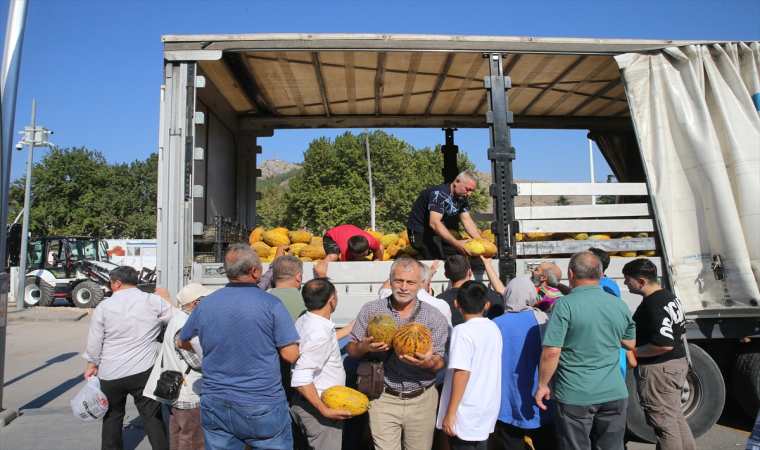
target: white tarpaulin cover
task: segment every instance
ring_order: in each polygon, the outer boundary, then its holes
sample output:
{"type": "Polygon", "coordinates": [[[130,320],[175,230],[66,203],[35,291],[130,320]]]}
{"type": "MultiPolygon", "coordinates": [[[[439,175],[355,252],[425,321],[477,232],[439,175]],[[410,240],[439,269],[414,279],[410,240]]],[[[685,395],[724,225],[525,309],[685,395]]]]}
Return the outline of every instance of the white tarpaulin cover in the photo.
{"type": "Polygon", "coordinates": [[[760,145],[760,45],[753,43],[675,47],[646,54],[628,54],[617,56],[649,182],[653,204],[660,227],[667,262],[677,294],[688,311],[709,310],[756,306],[760,299],[760,145]],[[717,282],[710,267],[713,255],[720,255],[726,280],[717,282]]]}

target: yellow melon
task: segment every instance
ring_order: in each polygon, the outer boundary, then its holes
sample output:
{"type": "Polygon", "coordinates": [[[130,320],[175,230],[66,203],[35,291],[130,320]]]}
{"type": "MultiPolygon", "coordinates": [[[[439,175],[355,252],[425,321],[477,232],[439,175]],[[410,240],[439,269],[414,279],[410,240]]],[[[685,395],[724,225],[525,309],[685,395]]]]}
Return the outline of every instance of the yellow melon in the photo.
{"type": "Polygon", "coordinates": [[[262,263],[269,263],[273,261],[274,257],[273,256],[269,256],[267,257],[261,258],[262,263]]]}
{"type": "Polygon", "coordinates": [[[300,256],[299,253],[300,249],[307,246],[309,244],[303,243],[295,243],[290,245],[291,251],[294,256],[300,256]]]}
{"type": "Polygon", "coordinates": [[[260,242],[262,240],[261,236],[262,236],[264,232],[264,228],[263,227],[259,227],[255,229],[254,229],[252,233],[250,234],[249,239],[249,243],[252,244],[256,242],[260,242]]]}
{"type": "Polygon", "coordinates": [[[517,243],[523,241],[523,234],[521,233],[516,233],[515,238],[517,243]]]}
{"type": "Polygon", "coordinates": [[[640,251],[638,254],[638,256],[649,257],[653,257],[657,255],[657,252],[654,250],[646,250],[644,251],[640,251]]]}
{"type": "Polygon", "coordinates": [[[634,251],[621,251],[620,253],[619,251],[619,256],[624,257],[636,257],[637,255],[638,254],[634,251]]]}
{"type": "Polygon", "coordinates": [[[473,256],[479,256],[483,254],[486,250],[485,246],[480,242],[476,240],[475,240],[468,242],[466,245],[467,248],[473,256]]]}
{"type": "Polygon", "coordinates": [[[645,238],[649,237],[649,234],[644,232],[640,233],[638,233],[634,236],[637,238],[645,238]]]}
{"type": "Polygon", "coordinates": [[[290,243],[289,239],[287,235],[274,230],[270,230],[265,232],[262,236],[262,240],[267,244],[273,247],[278,247],[284,245],[289,245],[290,243]]]}
{"type": "Polygon", "coordinates": [[[402,240],[406,241],[408,243],[409,241],[408,232],[406,229],[399,233],[399,238],[402,240]]]}
{"type": "Polygon", "coordinates": [[[326,254],[325,250],[322,246],[314,245],[308,245],[308,246],[301,248],[299,252],[299,257],[306,257],[310,258],[314,260],[320,260],[325,258],[326,254]]]}
{"type": "Polygon", "coordinates": [[[270,247],[269,255],[267,256],[275,256],[277,251],[277,247],[270,247]]]}
{"type": "Polygon", "coordinates": [[[354,416],[361,415],[371,408],[370,402],[367,396],[360,392],[344,386],[334,386],[323,391],[321,398],[325,405],[332,409],[349,412],[354,416]]]}
{"type": "Polygon", "coordinates": [[[460,234],[461,239],[472,239],[472,237],[465,231],[460,234]]]}
{"type": "Polygon", "coordinates": [[[577,239],[571,237],[570,238],[566,238],[562,240],[564,241],[573,241],[577,239]]]}
{"type": "Polygon", "coordinates": [[[606,240],[610,239],[610,236],[605,234],[597,234],[593,235],[589,235],[588,237],[588,240],[606,240]]]}
{"type": "Polygon", "coordinates": [[[391,245],[386,248],[386,253],[391,257],[395,257],[401,252],[402,248],[397,245],[391,245]]]}
{"type": "Polygon", "coordinates": [[[571,234],[571,238],[572,237],[576,240],[587,240],[589,236],[587,233],[579,233],[575,234],[571,234]]]}
{"type": "Polygon", "coordinates": [[[264,258],[269,256],[270,249],[271,247],[265,243],[263,242],[256,242],[250,245],[251,249],[258,254],[260,258],[264,258]]]}
{"type": "Polygon", "coordinates": [[[491,229],[486,229],[481,233],[484,238],[486,235],[490,235],[493,234],[491,229]]]}
{"type": "Polygon", "coordinates": [[[462,238],[461,234],[457,231],[450,229],[448,229],[449,233],[456,239],[459,240],[463,239],[462,238]]]}
{"type": "Polygon", "coordinates": [[[388,261],[392,259],[388,253],[388,252],[384,252],[383,257],[383,261],[388,261]]]}
{"type": "Polygon", "coordinates": [[[483,254],[481,255],[487,258],[491,258],[495,256],[498,252],[496,245],[490,242],[486,241],[487,245],[485,246],[485,250],[483,254]]]}
{"type": "Polygon", "coordinates": [[[310,242],[308,243],[311,245],[323,245],[323,237],[316,236],[312,236],[312,238],[310,242]]]}
{"type": "Polygon", "coordinates": [[[281,227],[277,227],[270,231],[276,232],[282,234],[286,236],[288,236],[290,232],[287,228],[281,227]]]}
{"type": "Polygon", "coordinates": [[[291,231],[288,236],[291,243],[302,243],[307,244],[311,242],[312,238],[311,234],[305,231],[291,231]]]}
{"type": "Polygon", "coordinates": [[[367,229],[366,232],[379,241],[384,235],[384,233],[377,231],[371,231],[371,229],[367,229]]]}
{"type": "Polygon", "coordinates": [[[493,234],[484,234],[483,233],[482,238],[491,243],[494,243],[495,241],[495,235],[493,234]]]}
{"type": "Polygon", "coordinates": [[[419,252],[412,247],[411,245],[407,245],[402,249],[402,253],[407,254],[412,256],[416,256],[419,255],[419,252]]]}
{"type": "Polygon", "coordinates": [[[313,262],[312,258],[306,257],[299,257],[299,259],[303,262],[313,262]]]}
{"type": "Polygon", "coordinates": [[[390,246],[391,245],[397,244],[400,239],[398,235],[396,234],[388,234],[383,236],[380,240],[381,245],[386,248],[390,246]]]}
{"type": "Polygon", "coordinates": [[[404,248],[407,245],[409,245],[409,243],[407,240],[400,238],[398,243],[397,244],[400,248],[404,248]]]}

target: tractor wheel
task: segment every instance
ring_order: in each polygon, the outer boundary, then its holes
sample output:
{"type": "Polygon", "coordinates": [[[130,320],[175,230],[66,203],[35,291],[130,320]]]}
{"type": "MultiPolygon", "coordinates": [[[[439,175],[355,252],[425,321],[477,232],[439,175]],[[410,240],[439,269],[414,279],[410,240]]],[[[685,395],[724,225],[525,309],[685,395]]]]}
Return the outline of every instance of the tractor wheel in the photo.
{"type": "Polygon", "coordinates": [[[24,301],[28,306],[40,306],[47,307],[52,306],[55,300],[53,296],[54,287],[38,277],[27,277],[25,282],[24,301]]]}
{"type": "Polygon", "coordinates": [[[79,284],[72,290],[72,297],[74,305],[80,308],[95,308],[104,297],[104,292],[101,286],[94,282],[90,281],[85,281],[79,284]]]}

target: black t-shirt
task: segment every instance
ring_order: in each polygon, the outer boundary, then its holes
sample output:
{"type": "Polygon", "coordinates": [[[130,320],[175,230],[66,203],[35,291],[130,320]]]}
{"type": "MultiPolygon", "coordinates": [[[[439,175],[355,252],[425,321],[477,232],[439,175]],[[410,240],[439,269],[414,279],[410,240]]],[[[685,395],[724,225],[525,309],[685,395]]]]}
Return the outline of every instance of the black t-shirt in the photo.
{"type": "MultiPolygon", "coordinates": [[[[437,298],[445,300],[448,304],[451,310],[452,318],[452,327],[456,326],[464,322],[463,317],[458,309],[454,305],[454,300],[456,300],[458,291],[459,288],[451,288],[436,296],[437,298]]],[[[502,296],[492,289],[488,289],[489,301],[491,305],[485,316],[490,317],[491,312],[497,316],[500,315],[504,312],[504,302],[502,296]]]]}
{"type": "Polygon", "coordinates": [[[433,186],[423,191],[418,197],[412,207],[407,224],[407,228],[415,232],[424,233],[431,233],[433,232],[429,225],[429,211],[434,211],[443,215],[442,222],[463,212],[467,212],[468,201],[466,197],[458,200],[452,197],[451,192],[451,184],[443,184],[445,185],[433,186]]]}
{"type": "Polygon", "coordinates": [[[664,347],[673,347],[673,349],[658,356],[638,359],[639,364],[645,365],[665,362],[671,360],[685,357],[685,351],[681,337],[685,332],[685,314],[681,301],[670,292],[665,289],[661,289],[644,298],[633,315],[633,319],[636,324],[636,346],[638,347],[648,344],[664,347]]]}

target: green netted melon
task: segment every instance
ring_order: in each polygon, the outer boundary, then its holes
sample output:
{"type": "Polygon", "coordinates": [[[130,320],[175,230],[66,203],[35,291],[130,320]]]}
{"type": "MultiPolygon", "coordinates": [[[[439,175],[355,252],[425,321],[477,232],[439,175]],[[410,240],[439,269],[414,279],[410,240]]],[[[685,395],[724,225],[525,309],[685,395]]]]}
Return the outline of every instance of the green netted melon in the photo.
{"type": "Polygon", "coordinates": [[[425,354],[428,350],[432,341],[432,337],[429,329],[424,325],[415,322],[408,323],[398,328],[393,339],[393,347],[397,355],[406,355],[415,357],[417,352],[425,354]]]}
{"type": "Polygon", "coordinates": [[[390,316],[385,314],[378,314],[371,317],[368,323],[367,330],[367,335],[374,338],[374,343],[382,342],[390,346],[392,346],[393,338],[398,328],[398,326],[394,319],[390,316]]]}

